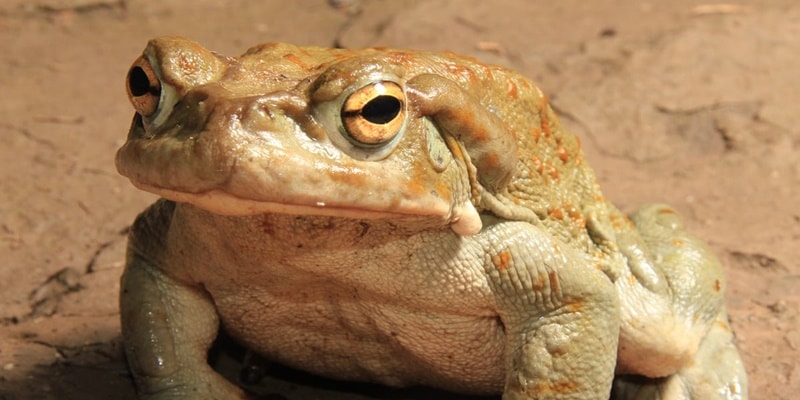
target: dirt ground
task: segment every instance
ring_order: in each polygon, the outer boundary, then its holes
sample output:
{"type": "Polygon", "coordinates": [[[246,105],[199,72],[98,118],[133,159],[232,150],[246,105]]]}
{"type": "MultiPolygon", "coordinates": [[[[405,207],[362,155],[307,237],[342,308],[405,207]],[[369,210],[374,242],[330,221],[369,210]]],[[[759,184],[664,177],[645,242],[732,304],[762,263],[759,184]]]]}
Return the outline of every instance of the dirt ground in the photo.
{"type": "MultiPolygon", "coordinates": [[[[729,282],[727,302],[736,337],[749,373],[752,399],[796,399],[800,389],[800,208],[800,3],[794,0],[739,1],[735,2],[604,0],[496,0],[336,1],[337,8],[323,0],[282,1],[214,0],[5,0],[0,3],[0,221],[0,399],[133,399],[135,394],[121,353],[117,301],[126,231],[134,216],[155,198],[136,190],[115,172],[113,156],[124,139],[133,112],[124,93],[125,72],[150,37],[167,34],[186,35],[223,54],[237,55],[253,44],[269,41],[348,47],[383,46],[455,51],[519,70],[535,80],[549,95],[565,123],[579,135],[608,196],[626,211],[646,202],[667,201],[685,215],[691,231],[708,241],[724,261],[729,282]]],[[[390,390],[374,386],[330,382],[278,369],[265,382],[272,385],[266,392],[283,394],[287,399],[356,399],[465,398],[422,390],[390,390]]],[[[220,369],[234,376],[238,370],[236,352],[225,347],[220,369]]]]}

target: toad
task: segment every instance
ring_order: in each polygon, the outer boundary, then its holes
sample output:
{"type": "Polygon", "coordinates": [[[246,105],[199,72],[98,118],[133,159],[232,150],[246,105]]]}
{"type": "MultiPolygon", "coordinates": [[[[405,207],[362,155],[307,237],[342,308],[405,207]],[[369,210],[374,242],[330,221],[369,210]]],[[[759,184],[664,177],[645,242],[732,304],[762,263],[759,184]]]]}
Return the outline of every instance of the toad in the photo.
{"type": "Polygon", "coordinates": [[[747,382],[723,305],[725,282],[719,261],[700,240],[687,233],[674,208],[649,204],[626,216],[605,199],[574,135],[563,128],[539,88],[519,74],[452,54],[379,49],[349,50],[264,44],[231,59],[180,37],[152,39],[127,75],[128,96],[136,112],[125,145],[117,152],[116,168],[139,188],[163,197],[137,217],[131,231],[120,299],[123,338],[130,367],[142,399],[236,399],[248,394],[210,368],[205,356],[221,325],[238,342],[271,360],[326,377],[398,386],[425,385],[472,394],[502,394],[503,399],[747,399],[747,382]]]}

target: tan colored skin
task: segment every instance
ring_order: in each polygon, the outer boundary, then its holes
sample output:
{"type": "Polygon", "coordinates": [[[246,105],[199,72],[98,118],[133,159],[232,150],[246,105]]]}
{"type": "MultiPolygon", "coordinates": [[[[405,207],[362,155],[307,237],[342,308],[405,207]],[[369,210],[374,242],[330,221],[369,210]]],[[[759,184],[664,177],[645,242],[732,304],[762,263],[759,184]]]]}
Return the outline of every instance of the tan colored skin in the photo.
{"type": "Polygon", "coordinates": [[[574,136],[561,127],[541,91],[519,74],[455,55],[389,50],[338,50],[270,44],[253,48],[239,58],[221,57],[183,38],[167,37],[151,41],[129,77],[129,91],[137,113],[126,144],[117,153],[117,168],[138,187],[165,197],[141,214],[133,226],[121,296],[122,326],[128,358],[142,398],[239,398],[244,392],[212,371],[204,357],[221,323],[232,336],[264,356],[298,368],[334,378],[380,382],[392,386],[424,384],[467,393],[502,393],[504,399],[747,399],[747,382],[722,305],[725,282],[719,262],[700,241],[686,233],[675,211],[663,205],[647,206],[627,217],[605,200],[574,136]],[[381,91],[403,105],[389,122],[371,123],[359,119],[359,111],[381,91]]]}

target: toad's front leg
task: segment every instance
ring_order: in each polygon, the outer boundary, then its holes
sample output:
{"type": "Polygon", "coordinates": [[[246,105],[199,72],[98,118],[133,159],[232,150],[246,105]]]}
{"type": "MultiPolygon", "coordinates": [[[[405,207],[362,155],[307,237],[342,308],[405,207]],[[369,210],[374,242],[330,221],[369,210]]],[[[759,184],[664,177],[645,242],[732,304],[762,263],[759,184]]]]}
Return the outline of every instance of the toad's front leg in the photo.
{"type": "Polygon", "coordinates": [[[212,370],[205,359],[208,349],[217,335],[219,322],[215,308],[207,293],[200,288],[186,285],[170,277],[132,250],[128,256],[128,263],[122,279],[120,299],[123,338],[128,361],[142,399],[162,400],[167,399],[234,399],[245,398],[243,391],[212,370]]]}
{"type": "Polygon", "coordinates": [[[497,298],[500,315],[506,329],[506,379],[503,400],[557,399],[608,399],[614,374],[619,330],[619,305],[614,286],[603,272],[588,265],[587,261],[571,248],[549,237],[536,228],[526,224],[502,224],[489,229],[498,230],[497,234],[508,239],[493,248],[487,258],[487,267],[497,298]]]}

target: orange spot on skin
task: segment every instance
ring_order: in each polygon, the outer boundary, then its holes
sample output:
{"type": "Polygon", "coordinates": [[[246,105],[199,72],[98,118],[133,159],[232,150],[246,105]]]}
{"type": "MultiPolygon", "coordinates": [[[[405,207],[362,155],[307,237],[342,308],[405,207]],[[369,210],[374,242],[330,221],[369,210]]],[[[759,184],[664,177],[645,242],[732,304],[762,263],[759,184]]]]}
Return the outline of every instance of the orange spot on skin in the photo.
{"type": "Polygon", "coordinates": [[[549,140],[552,136],[552,133],[550,127],[549,122],[547,119],[543,118],[541,128],[544,134],[545,138],[549,140]]]}
{"type": "Polygon", "coordinates": [[[403,52],[394,52],[390,54],[389,59],[392,64],[401,65],[409,65],[415,63],[416,57],[411,54],[403,52]]]}
{"type": "Polygon", "coordinates": [[[496,268],[500,271],[507,271],[511,257],[509,250],[503,250],[497,254],[492,257],[492,261],[496,268]]]}
{"type": "Polygon", "coordinates": [[[532,164],[535,170],[539,175],[543,175],[543,164],[539,158],[535,155],[534,154],[531,158],[532,164]]]}
{"type": "Polygon", "coordinates": [[[575,165],[580,165],[582,162],[582,155],[580,151],[581,145],[581,141],[579,137],[575,136],[574,139],[574,146],[572,147],[573,151],[572,150],[571,156],[574,161],[575,165]]]}
{"type": "Polygon", "coordinates": [[[613,227],[617,229],[621,229],[626,227],[630,228],[633,227],[633,223],[627,217],[619,215],[612,215],[609,217],[613,227]]]}
{"type": "Polygon", "coordinates": [[[560,174],[559,176],[559,172],[552,163],[547,163],[546,168],[547,168],[547,172],[551,179],[555,181],[559,180],[560,174]]]}
{"type": "Polygon", "coordinates": [[[677,213],[672,209],[668,208],[667,208],[662,208],[658,210],[658,214],[666,214],[673,215],[677,213]]]}
{"type": "Polygon", "coordinates": [[[542,290],[545,286],[545,277],[542,275],[537,275],[536,279],[533,283],[533,289],[538,292],[542,290]]]}
{"type": "Polygon", "coordinates": [[[546,139],[550,139],[552,137],[552,133],[550,127],[550,121],[546,111],[548,103],[547,97],[543,95],[540,102],[539,107],[539,115],[541,119],[540,121],[541,129],[544,134],[546,139]]]}
{"type": "Polygon", "coordinates": [[[549,398],[548,394],[564,394],[571,393],[577,390],[580,386],[575,382],[568,381],[564,382],[542,382],[532,386],[529,390],[531,393],[535,393],[539,398],[549,398]]]}
{"type": "Polygon", "coordinates": [[[627,278],[628,283],[631,285],[633,285],[637,283],[635,276],[631,275],[630,274],[627,278]]]}
{"type": "Polygon", "coordinates": [[[340,182],[352,187],[363,187],[367,181],[367,175],[360,171],[344,167],[330,167],[323,171],[330,181],[340,182]]]}
{"type": "Polygon", "coordinates": [[[474,59],[471,60],[477,62],[477,66],[483,70],[483,74],[486,75],[487,80],[493,80],[494,75],[493,70],[493,69],[484,64],[479,61],[478,61],[474,59]]]}
{"type": "Polygon", "coordinates": [[[673,239],[671,242],[671,244],[677,247],[683,246],[685,243],[683,240],[679,239],[673,239]]]}
{"type": "Polygon", "coordinates": [[[560,285],[558,277],[555,271],[550,271],[548,275],[550,283],[550,288],[552,293],[560,293],[560,285]]]}
{"type": "Polygon", "coordinates": [[[598,250],[593,252],[593,257],[597,258],[598,259],[603,259],[607,257],[606,253],[602,251],[598,250]]]}
{"type": "Polygon", "coordinates": [[[311,67],[300,59],[297,55],[293,54],[287,54],[283,57],[288,61],[291,62],[299,67],[304,70],[309,70],[312,68],[311,67]]]}
{"type": "Polygon", "coordinates": [[[552,207],[549,211],[549,215],[553,218],[558,220],[562,220],[564,216],[564,215],[561,209],[554,207],[552,207]]]}
{"type": "Polygon", "coordinates": [[[576,313],[580,312],[583,308],[584,307],[584,303],[580,302],[575,302],[577,303],[572,303],[568,304],[564,307],[566,311],[572,313],[576,313]]]}
{"type": "Polygon", "coordinates": [[[478,79],[474,72],[459,63],[451,63],[446,65],[447,70],[452,73],[460,76],[466,79],[473,84],[477,83],[478,79]]]}
{"type": "Polygon", "coordinates": [[[508,81],[507,79],[507,90],[508,96],[513,99],[519,98],[518,97],[518,89],[515,83],[509,79],[508,81]]]}
{"type": "Polygon", "coordinates": [[[568,216],[572,219],[575,224],[581,228],[585,228],[586,224],[586,220],[581,212],[574,205],[567,203],[563,206],[567,211],[568,216]]]}
{"type": "Polygon", "coordinates": [[[184,75],[191,75],[195,73],[200,69],[197,61],[198,61],[197,57],[193,57],[188,55],[184,53],[179,57],[178,62],[179,67],[184,75]]]}
{"type": "Polygon", "coordinates": [[[714,285],[713,287],[715,292],[720,292],[722,287],[721,282],[722,281],[718,280],[719,279],[715,280],[714,285]]]}
{"type": "Polygon", "coordinates": [[[541,135],[541,131],[537,128],[536,127],[532,127],[530,133],[534,140],[534,142],[538,143],[540,139],[541,135]]]}
{"type": "Polygon", "coordinates": [[[564,163],[566,164],[569,160],[569,155],[565,148],[560,144],[559,144],[556,150],[558,158],[564,163]]]}

